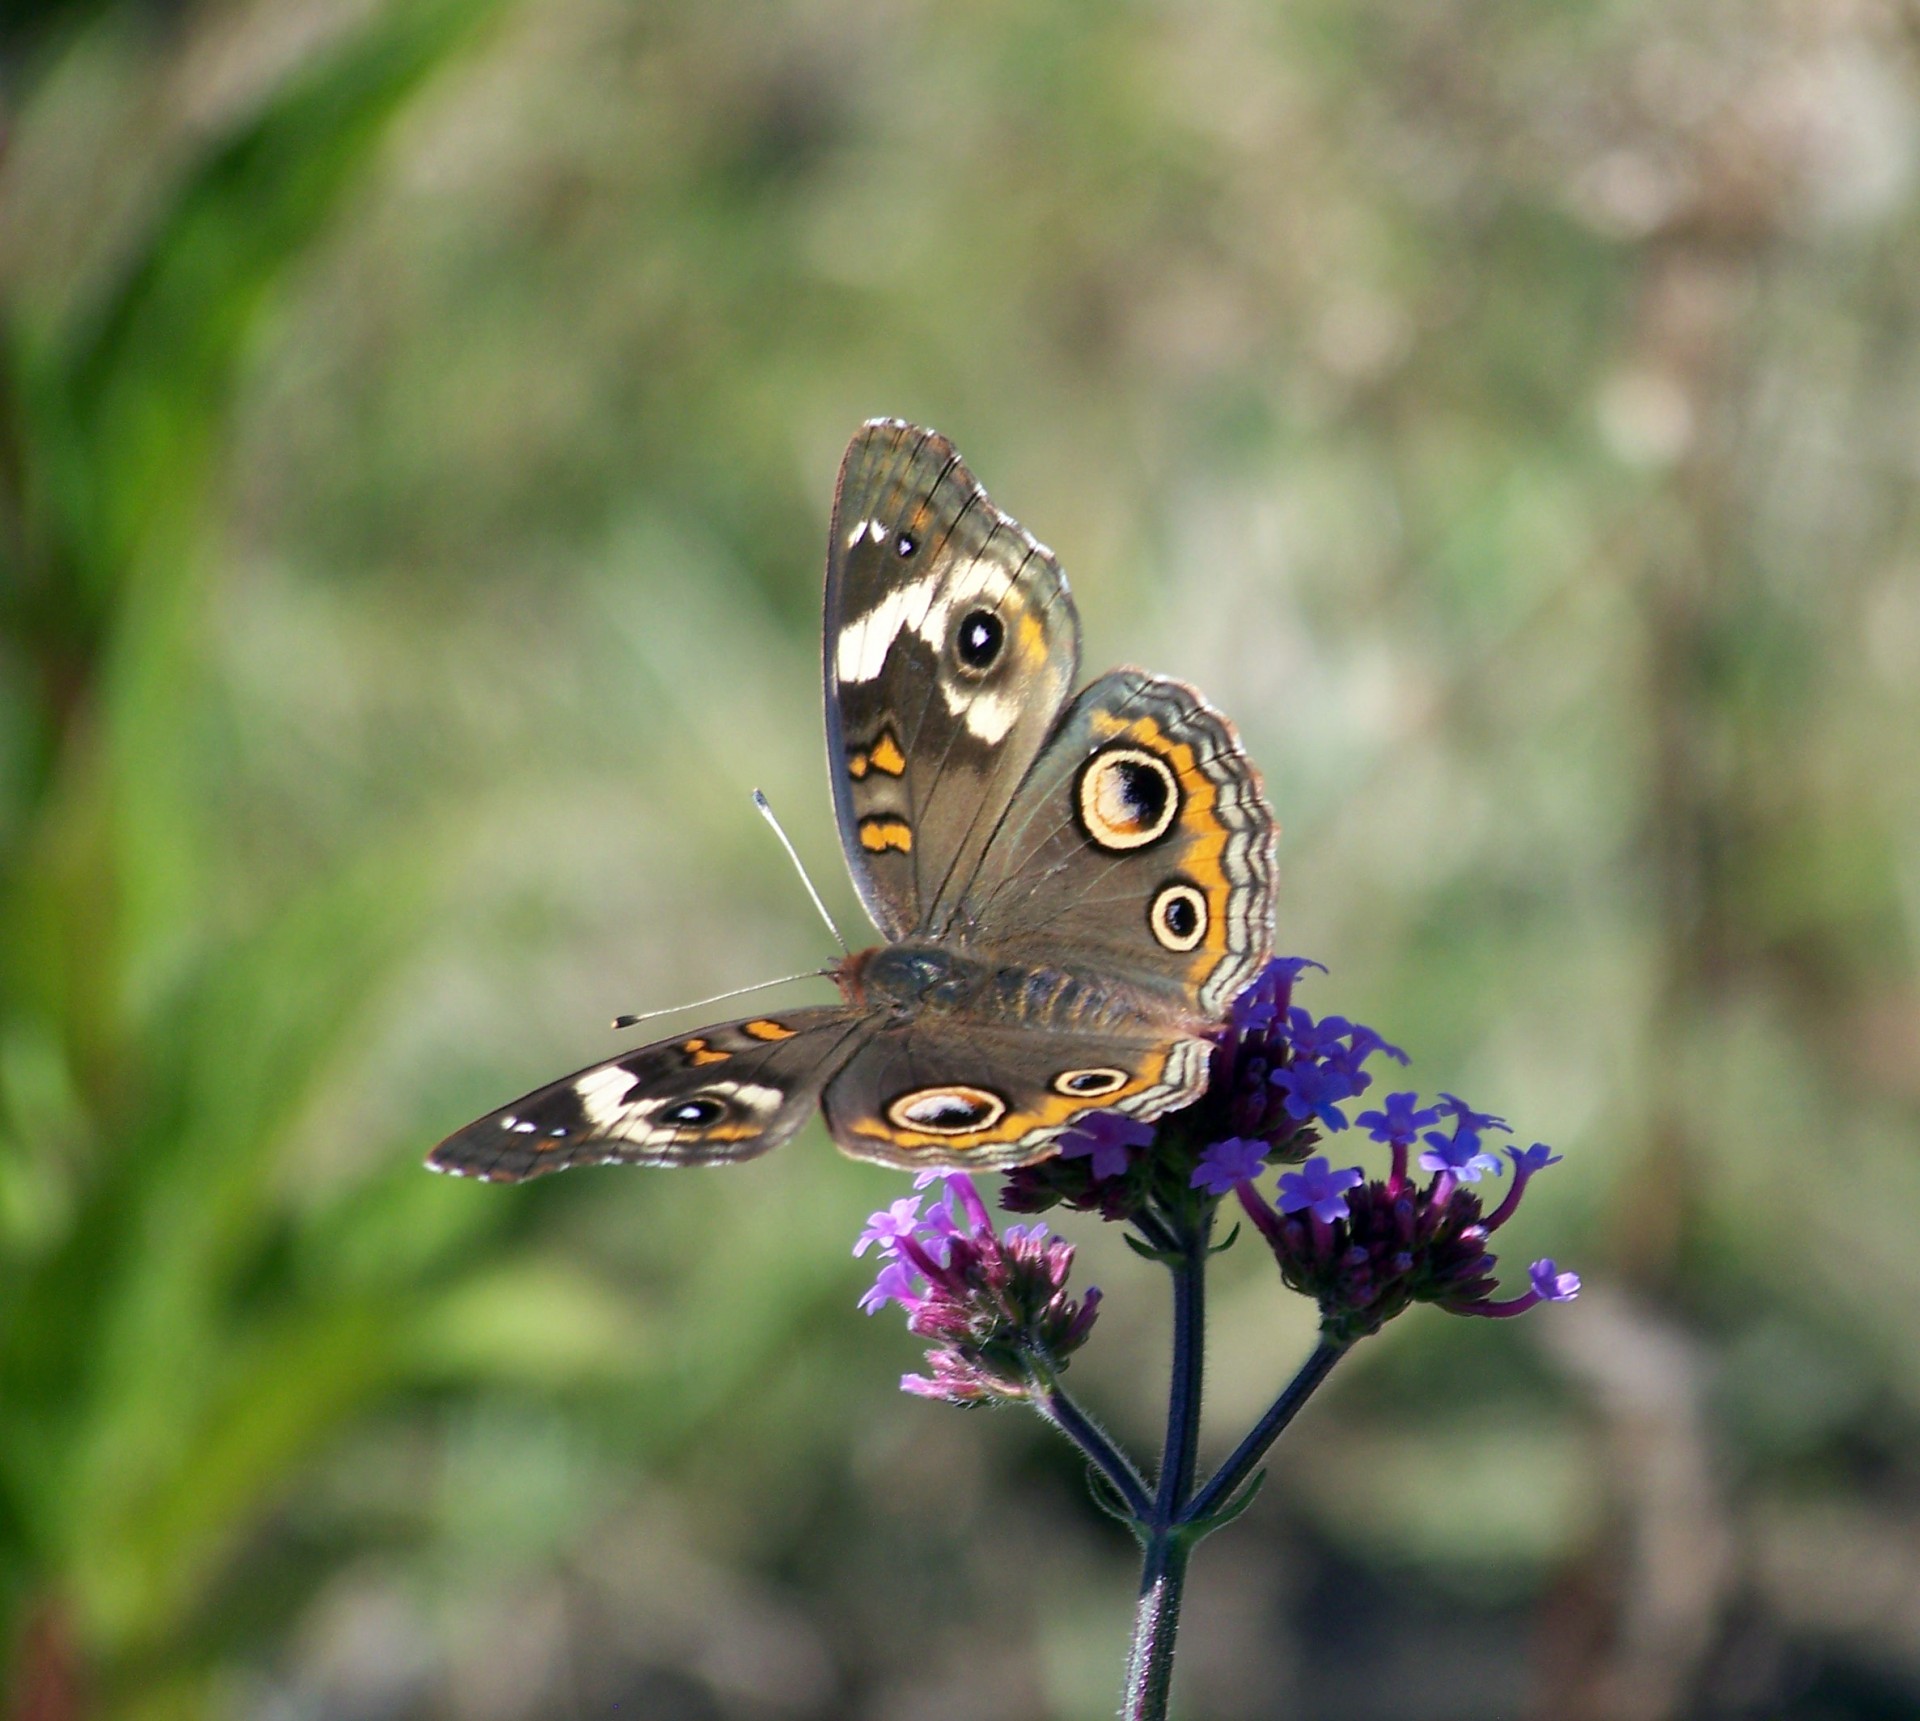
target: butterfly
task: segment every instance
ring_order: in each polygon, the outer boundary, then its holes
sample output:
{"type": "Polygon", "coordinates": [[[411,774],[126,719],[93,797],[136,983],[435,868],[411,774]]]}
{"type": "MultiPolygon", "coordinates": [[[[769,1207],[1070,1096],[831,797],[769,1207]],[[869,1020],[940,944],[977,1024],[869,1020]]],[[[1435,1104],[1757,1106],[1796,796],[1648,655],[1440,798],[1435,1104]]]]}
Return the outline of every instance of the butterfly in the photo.
{"type": "Polygon", "coordinates": [[[1079,1118],[1109,1108],[1146,1120],[1196,1099],[1208,1081],[1210,1033],[1271,954],[1276,824],[1232,726],[1187,684],[1124,667],[1075,692],[1080,622],[1057,558],[989,500],[946,437],[888,418],[862,426],[843,456],[830,530],[825,589],[825,698],[829,769],[840,836],[859,896],[885,941],[830,965],[841,1002],[742,1018],[647,1045],[538,1089],[447,1137],[427,1161],[441,1171],[511,1182],[582,1163],[707,1164],[749,1159],[788,1141],[819,1106],[832,1139],[850,1156],[902,1169],[1002,1170],[1046,1157],[1079,1118]]]}

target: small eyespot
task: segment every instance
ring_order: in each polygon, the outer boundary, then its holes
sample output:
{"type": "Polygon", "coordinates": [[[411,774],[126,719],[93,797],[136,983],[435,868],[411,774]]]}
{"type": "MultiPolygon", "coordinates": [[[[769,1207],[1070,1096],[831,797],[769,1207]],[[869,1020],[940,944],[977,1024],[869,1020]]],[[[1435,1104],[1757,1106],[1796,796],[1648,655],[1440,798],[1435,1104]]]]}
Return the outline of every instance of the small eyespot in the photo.
{"type": "Polygon", "coordinates": [[[963,1084],[914,1090],[897,1097],[887,1106],[886,1117],[899,1128],[925,1134],[957,1136],[992,1127],[1007,1111],[1007,1101],[988,1090],[963,1084]]]}
{"type": "Polygon", "coordinates": [[[910,558],[917,551],[918,543],[909,533],[902,531],[896,536],[894,547],[897,556],[902,560],[910,558]]]}
{"type": "Polygon", "coordinates": [[[695,1097],[668,1108],[662,1115],[661,1121],[671,1127],[679,1129],[701,1129],[716,1123],[727,1114],[727,1106],[724,1101],[710,1097],[695,1097]]]}
{"type": "Polygon", "coordinates": [[[961,619],[955,637],[955,652],[962,666],[977,673],[986,672],[999,657],[1005,638],[1004,625],[995,613],[981,608],[969,612],[961,619]]]}
{"type": "Polygon", "coordinates": [[[1126,1085],[1129,1079],[1128,1071],[1116,1068],[1099,1067],[1087,1069],[1064,1071],[1054,1077],[1051,1084],[1055,1092],[1076,1097],[1100,1097],[1115,1092],[1126,1085]]]}
{"type": "Polygon", "coordinates": [[[1154,937],[1163,947],[1176,952],[1190,951],[1201,943],[1207,929],[1208,915],[1206,898],[1197,886],[1185,881],[1177,881],[1164,886],[1154,898],[1149,913],[1149,924],[1154,937]]]}
{"type": "Polygon", "coordinates": [[[514,1133],[529,1134],[535,1133],[538,1126],[529,1121],[517,1119],[507,1123],[507,1127],[514,1133]]]}
{"type": "Polygon", "coordinates": [[[1076,793],[1076,806],[1084,832],[1096,846],[1108,851],[1125,851],[1145,847],[1168,833],[1178,816],[1181,804],[1178,781],[1171,767],[1157,755],[1140,747],[1112,747],[1094,755],[1081,770],[1076,793]]]}

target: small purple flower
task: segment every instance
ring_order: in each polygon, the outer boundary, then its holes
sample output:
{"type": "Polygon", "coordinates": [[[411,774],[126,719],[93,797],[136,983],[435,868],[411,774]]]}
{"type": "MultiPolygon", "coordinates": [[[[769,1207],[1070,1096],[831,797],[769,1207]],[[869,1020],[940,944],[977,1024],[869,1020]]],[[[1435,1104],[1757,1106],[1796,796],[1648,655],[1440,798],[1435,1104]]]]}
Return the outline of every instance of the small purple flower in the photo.
{"type": "Polygon", "coordinates": [[[1307,1210],[1319,1221],[1328,1224],[1347,1216],[1346,1192],[1362,1184],[1363,1176],[1358,1167],[1333,1170],[1326,1156],[1314,1155],[1296,1172],[1283,1172],[1279,1181],[1279,1208],[1284,1215],[1307,1210]]]}
{"type": "Polygon", "coordinates": [[[1238,1182],[1254,1180],[1261,1174],[1270,1145],[1262,1140],[1237,1137],[1230,1137],[1207,1145],[1191,1177],[1189,1187],[1202,1188],[1212,1195],[1226,1195],[1238,1182]]]}
{"type": "Polygon", "coordinates": [[[1454,1118],[1456,1129],[1462,1132],[1480,1132],[1490,1128],[1510,1134],[1510,1127],[1504,1119],[1494,1115],[1477,1112],[1456,1096],[1443,1092],[1440,1096],[1443,1110],[1454,1118]]]}
{"type": "Polygon", "coordinates": [[[1418,1163],[1422,1169],[1451,1175],[1458,1182],[1475,1183],[1485,1174],[1499,1175],[1505,1170],[1497,1156],[1481,1149],[1477,1133],[1465,1131],[1450,1137],[1429,1131],[1424,1138],[1430,1145],[1419,1157],[1418,1163]]]}
{"type": "Polygon", "coordinates": [[[896,1302],[911,1314],[919,1299],[922,1289],[917,1276],[899,1259],[890,1259],[884,1263],[874,1283],[862,1296],[858,1306],[870,1316],[878,1314],[889,1301],[896,1302]]]}
{"type": "Polygon", "coordinates": [[[1581,1280],[1577,1273],[1559,1270],[1553,1258],[1544,1258],[1533,1263],[1529,1273],[1532,1290],[1540,1300],[1552,1302],[1570,1302],[1577,1297],[1581,1288],[1581,1280]]]}
{"type": "Polygon", "coordinates": [[[919,1222],[920,1197],[909,1196],[898,1199],[887,1208],[870,1215],[867,1226],[859,1235],[852,1252],[856,1258],[864,1255],[870,1247],[878,1244],[884,1250],[900,1237],[910,1234],[919,1222]]]}
{"type": "Polygon", "coordinates": [[[1383,1109],[1361,1113],[1355,1121],[1366,1130],[1374,1141],[1400,1148],[1410,1147],[1420,1130],[1436,1122],[1440,1113],[1433,1107],[1418,1107],[1418,1095],[1414,1092],[1388,1094],[1383,1109]]]}
{"type": "Polygon", "coordinates": [[[1524,1151],[1509,1147],[1505,1151],[1515,1164],[1516,1172],[1531,1175],[1547,1167],[1561,1162],[1562,1156],[1554,1154],[1547,1144],[1537,1142],[1524,1151]]]}
{"type": "Polygon", "coordinates": [[[1351,1031],[1348,1057],[1357,1066],[1378,1051],[1404,1066],[1410,1062],[1409,1056],[1403,1049],[1387,1041],[1374,1030],[1362,1024],[1354,1024],[1351,1031]]]}
{"type": "Polygon", "coordinates": [[[1324,1060],[1339,1057],[1347,1051],[1347,1041],[1353,1026],[1345,1017],[1328,1016],[1317,1021],[1304,1007],[1294,1006],[1287,1011],[1287,1030],[1289,1042],[1297,1059],[1324,1060]]]}
{"type": "Polygon", "coordinates": [[[1504,1200],[1484,1221],[1489,1232],[1500,1228],[1516,1209],[1531,1178],[1546,1167],[1560,1163],[1561,1156],[1555,1155],[1546,1144],[1537,1142],[1524,1151],[1509,1147],[1504,1150],[1514,1166],[1514,1181],[1504,1200]]]}
{"type": "Polygon", "coordinates": [[[1269,1081],[1286,1095],[1285,1108],[1290,1116],[1301,1121],[1315,1119],[1328,1129],[1338,1131],[1348,1127],[1348,1121],[1337,1102],[1352,1097],[1357,1091],[1352,1074],[1337,1064],[1300,1061],[1273,1072],[1269,1081]]]}
{"type": "Polygon", "coordinates": [[[1117,1111],[1101,1111],[1081,1119],[1059,1138],[1059,1154],[1064,1159],[1089,1158],[1092,1174],[1097,1178],[1116,1177],[1124,1174],[1129,1167],[1132,1149],[1148,1146],[1154,1138],[1153,1126],[1117,1111]]]}

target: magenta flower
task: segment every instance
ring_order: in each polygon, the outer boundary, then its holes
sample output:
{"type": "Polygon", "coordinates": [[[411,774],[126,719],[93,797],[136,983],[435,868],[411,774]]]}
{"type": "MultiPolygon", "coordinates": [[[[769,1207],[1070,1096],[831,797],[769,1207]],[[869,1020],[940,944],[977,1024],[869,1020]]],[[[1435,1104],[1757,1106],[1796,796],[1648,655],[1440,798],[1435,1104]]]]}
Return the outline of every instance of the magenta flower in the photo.
{"type": "Polygon", "coordinates": [[[945,1178],[945,1200],[901,1229],[909,1203],[897,1203],[871,1220],[859,1246],[875,1242],[884,1255],[880,1273],[859,1304],[871,1314],[893,1301],[906,1310],[908,1330],[933,1342],[926,1355],[930,1374],[903,1376],[903,1390],[956,1403],[1025,1398],[1032,1393],[1036,1368],[1057,1369],[1086,1340],[1096,1317],[1101,1292],[1092,1287],[1078,1303],[1064,1291],[1075,1250],[1041,1225],[1012,1227],[1000,1237],[970,1177],[956,1174],[945,1178]]]}

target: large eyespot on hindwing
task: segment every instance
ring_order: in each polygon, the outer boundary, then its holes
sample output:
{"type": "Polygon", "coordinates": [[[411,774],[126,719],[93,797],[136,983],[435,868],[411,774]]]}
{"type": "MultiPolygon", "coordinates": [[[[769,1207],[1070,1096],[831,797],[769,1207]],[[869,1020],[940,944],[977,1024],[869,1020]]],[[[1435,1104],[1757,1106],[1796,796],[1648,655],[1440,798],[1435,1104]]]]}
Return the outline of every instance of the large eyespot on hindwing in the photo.
{"type": "Polygon", "coordinates": [[[1188,952],[1199,946],[1208,931],[1209,913],[1206,896],[1197,885],[1183,878],[1176,878],[1161,885],[1149,904],[1148,923],[1153,936],[1162,947],[1174,952],[1188,952]]]}
{"type": "Polygon", "coordinates": [[[1113,1093],[1125,1086],[1131,1078],[1128,1070],[1112,1067],[1094,1067],[1062,1071],[1053,1077],[1050,1086],[1055,1093],[1078,1098],[1097,1098],[1113,1093]]]}
{"type": "Polygon", "coordinates": [[[898,1096],[887,1105],[885,1115],[890,1122],[902,1130],[939,1136],[962,1136],[993,1127],[1007,1112],[1007,1100],[989,1090],[960,1083],[911,1090],[898,1096]]]}
{"type": "Polygon", "coordinates": [[[1080,770],[1074,790],[1074,808],[1083,834],[1097,847],[1108,852],[1125,852],[1143,848],[1161,839],[1173,828],[1182,807],[1182,791],[1172,767],[1156,753],[1139,747],[1116,744],[1094,754],[1080,770]]]}

